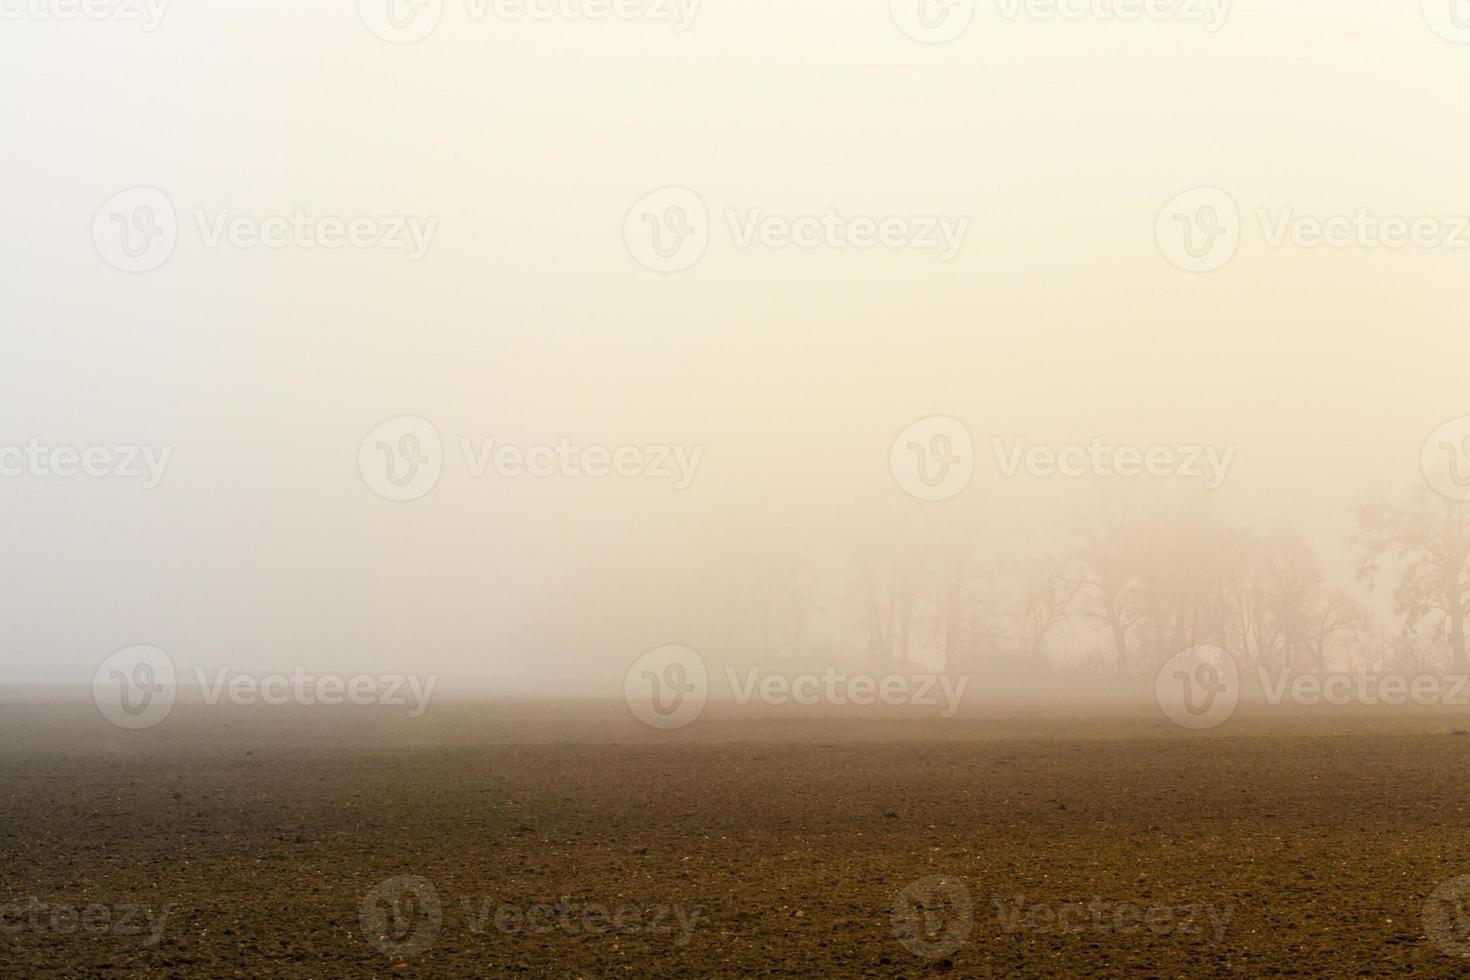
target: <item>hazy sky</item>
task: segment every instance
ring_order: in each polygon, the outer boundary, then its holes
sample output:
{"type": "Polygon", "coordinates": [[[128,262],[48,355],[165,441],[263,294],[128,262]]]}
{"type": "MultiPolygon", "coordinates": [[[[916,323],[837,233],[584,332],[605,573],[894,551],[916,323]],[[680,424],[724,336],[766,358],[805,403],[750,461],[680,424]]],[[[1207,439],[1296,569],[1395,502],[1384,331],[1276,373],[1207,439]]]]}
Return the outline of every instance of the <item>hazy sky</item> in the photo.
{"type": "Polygon", "coordinates": [[[0,24],[0,135],[7,189],[0,196],[0,444],[172,447],[163,481],[21,476],[0,479],[2,663],[8,678],[86,680],[103,656],[134,643],[158,644],[184,662],[413,670],[535,679],[617,671],[646,648],[685,640],[693,613],[682,602],[727,555],[772,540],[856,536],[905,508],[998,509],[1065,493],[1062,479],[998,478],[989,441],[1235,446],[1222,505],[1259,520],[1296,519],[1328,550],[1350,530],[1346,507],[1365,489],[1415,486],[1422,443],[1445,420],[1470,414],[1470,231],[1457,247],[1272,247],[1269,230],[1285,216],[1436,217],[1448,231],[1470,214],[1469,46],[1439,37],[1416,4],[1234,3],[1218,31],[1188,19],[1046,19],[983,0],[968,31],[942,46],[906,37],[883,1],[704,0],[686,31],[662,20],[506,19],[448,0],[438,29],[414,45],[376,38],[351,2],[298,5],[177,3],[151,33],[130,22],[47,19],[30,0],[0,0],[18,18],[0,24]],[[470,476],[459,438],[536,445],[669,446],[702,451],[694,481],[470,476]],[[926,249],[740,246],[738,225],[752,215],[824,215],[968,221],[960,250],[949,262],[926,249]],[[224,213],[259,220],[300,210],[314,217],[438,220],[422,258],[389,248],[208,247],[208,227],[224,213]],[[981,445],[972,487],[941,506],[906,497],[889,471],[889,445],[917,418],[961,418],[981,445]],[[375,425],[403,415],[430,420],[444,442],[442,478],[422,500],[384,501],[359,473],[359,446],[375,425]],[[131,274],[110,266],[93,241],[94,216],[115,193],[155,187],[178,209],[178,247],[161,268],[131,274]],[[1226,190],[1240,210],[1238,253],[1218,271],[1186,273],[1167,260],[1154,232],[1166,203],[1202,185],[1226,190]],[[693,190],[708,210],[708,249],[692,268],[662,274],[639,265],[624,235],[631,207],[666,186],[693,190]]]}

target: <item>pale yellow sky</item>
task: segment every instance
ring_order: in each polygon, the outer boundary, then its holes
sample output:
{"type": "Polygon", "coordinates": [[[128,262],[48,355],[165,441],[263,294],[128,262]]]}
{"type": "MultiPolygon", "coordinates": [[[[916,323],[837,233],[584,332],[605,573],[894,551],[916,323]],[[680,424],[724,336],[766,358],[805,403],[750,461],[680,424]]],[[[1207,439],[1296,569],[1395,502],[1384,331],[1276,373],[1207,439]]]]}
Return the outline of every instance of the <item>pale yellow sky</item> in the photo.
{"type": "MultiPolygon", "coordinates": [[[[1416,4],[1232,3],[1219,31],[1183,19],[1052,21],[981,1],[970,29],[946,45],[917,44],[897,27],[884,2],[703,2],[683,32],[658,19],[505,21],[449,1],[438,29],[416,44],[391,45],[370,34],[351,3],[270,8],[178,4],[151,33],[129,24],[20,18],[0,33],[0,137],[7,175],[0,257],[9,273],[0,306],[0,443],[167,444],[175,449],[166,479],[152,492],[110,481],[4,479],[6,665],[78,678],[114,648],[151,642],[195,661],[390,665],[515,677],[595,673],[700,628],[681,599],[725,550],[770,537],[827,549],[906,508],[886,464],[890,442],[916,418],[960,417],[978,439],[1235,446],[1221,505],[1251,520],[1297,520],[1328,551],[1350,530],[1345,508],[1366,489],[1416,486],[1421,444],[1442,421],[1470,413],[1463,361],[1470,352],[1470,248],[1271,247],[1267,229],[1284,216],[1470,216],[1465,115],[1470,46],[1440,38],[1416,4]],[[657,480],[471,479],[457,453],[458,438],[703,447],[698,479],[684,491],[657,480]],[[315,215],[438,218],[428,251],[207,248],[199,216],[287,214],[298,208],[315,215]],[[823,213],[851,217],[944,217],[969,223],[957,257],[910,249],[740,247],[735,221],[823,213]],[[405,414],[431,419],[447,446],[444,477],[429,497],[392,505],[365,488],[354,459],[369,429],[405,414]],[[88,230],[105,200],[138,185],[162,189],[179,212],[178,249],[161,269],[129,276],[101,262],[88,230]],[[1240,210],[1240,247],[1228,265],[1208,273],[1181,272],[1160,251],[1155,220],[1175,195],[1202,185],[1226,190],[1240,210]],[[640,197],[672,185],[693,190],[708,210],[708,249],[692,268],[660,275],[630,255],[623,222],[640,197]]],[[[1039,512],[1071,491],[1064,481],[1000,480],[983,448],[974,485],[954,509],[1039,512]]]]}

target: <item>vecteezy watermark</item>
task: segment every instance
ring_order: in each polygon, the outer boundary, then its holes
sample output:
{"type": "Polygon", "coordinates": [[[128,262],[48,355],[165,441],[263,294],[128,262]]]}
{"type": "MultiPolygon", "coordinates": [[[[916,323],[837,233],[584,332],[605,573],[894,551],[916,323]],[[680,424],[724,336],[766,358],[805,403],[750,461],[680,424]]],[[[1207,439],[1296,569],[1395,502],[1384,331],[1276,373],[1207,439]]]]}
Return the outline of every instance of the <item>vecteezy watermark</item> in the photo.
{"type": "Polygon", "coordinates": [[[1234,257],[1239,247],[1241,231],[1238,207],[1229,193],[1217,187],[1200,187],[1181,193],[1166,204],[1156,220],[1155,235],[1158,246],[1165,258],[1180,269],[1191,272],[1209,272],[1223,267],[1234,257]]]}
{"type": "Polygon", "coordinates": [[[430,421],[414,416],[402,416],[381,423],[366,435],[359,446],[358,457],[359,472],[364,482],[373,492],[390,501],[403,502],[421,499],[436,487],[443,471],[444,457],[442,441],[436,428],[430,421]]]}
{"type": "Polygon", "coordinates": [[[407,44],[421,41],[436,30],[443,18],[445,0],[358,0],[358,12],[363,25],[375,36],[390,43],[407,44]]]}
{"type": "MultiPolygon", "coordinates": [[[[760,208],[726,208],[722,214],[732,244],[736,249],[799,250],[850,250],[933,251],[942,263],[958,256],[971,222],[967,216],[899,215],[878,216],[842,213],[833,208],[805,214],[769,214],[760,208]]],[[[688,270],[704,256],[713,231],[707,206],[698,194],[685,187],[666,187],[640,198],[624,217],[624,239],[631,256],[640,264],[655,272],[668,273],[688,270]]]]}
{"type": "Polygon", "coordinates": [[[757,699],[763,704],[777,706],[792,704],[803,706],[829,705],[938,707],[942,718],[951,718],[958,710],[970,678],[965,675],[930,674],[848,675],[829,665],[821,674],[807,673],[794,676],[762,671],[755,666],[746,670],[743,677],[735,667],[726,667],[726,677],[736,704],[744,706],[757,699]]]}
{"type": "Polygon", "coordinates": [[[0,445],[0,478],[73,479],[81,477],[103,479],[139,480],[144,490],[155,490],[162,482],[173,452],[173,447],[165,445],[159,448],[135,445],[92,446],[48,445],[32,437],[23,444],[0,445]]]}
{"type": "MultiPolygon", "coordinates": [[[[1166,21],[1202,24],[1208,33],[1218,32],[1225,24],[1234,0],[995,0],[997,12],[1004,21],[1015,21],[1023,18],[1040,21],[1099,21],[1103,22],[1166,21]]],[[[974,21],[977,10],[977,0],[890,0],[890,12],[894,22],[905,35],[924,44],[942,44],[956,39],[966,32],[974,21]]]]}
{"type": "Polygon", "coordinates": [[[400,959],[412,958],[426,951],[436,942],[443,923],[443,909],[437,891],[431,882],[421,876],[398,876],[378,882],[365,896],[359,906],[359,925],[364,938],[384,955],[400,959]]]}
{"type": "Polygon", "coordinates": [[[121,728],[132,730],[147,729],[162,722],[172,710],[177,694],[176,673],[172,659],[162,650],[154,646],[140,645],[119,650],[103,661],[94,674],[92,689],[93,702],[106,720],[121,728]]]}
{"type": "MultiPolygon", "coordinates": [[[[832,665],[817,673],[786,674],[753,667],[742,669],[727,665],[724,676],[733,704],[743,707],[758,703],[769,706],[904,706],[938,708],[940,718],[951,718],[959,709],[970,677],[924,673],[879,675],[846,673],[832,665]]],[[[704,710],[710,695],[709,671],[702,657],[688,646],[670,645],[649,651],[632,664],[624,676],[624,698],[635,717],[651,727],[668,730],[693,724],[704,710]]]]}
{"type": "Polygon", "coordinates": [[[416,719],[425,714],[438,681],[437,675],[388,674],[312,674],[297,666],[289,674],[273,673],[257,676],[218,666],[212,673],[201,666],[194,666],[193,673],[205,704],[212,706],[225,702],[240,706],[263,705],[337,706],[341,705],[409,707],[409,717],[416,719]]]}
{"type": "MultiPolygon", "coordinates": [[[[195,208],[191,213],[201,246],[208,249],[267,250],[371,250],[404,252],[409,261],[419,261],[428,253],[440,222],[436,216],[359,214],[347,216],[319,214],[300,206],[285,212],[265,215],[239,213],[229,209],[195,208]]],[[[93,242],[105,262],[124,272],[148,272],[163,266],[174,253],[181,233],[177,210],[170,196],[157,188],[141,187],[120,191],[100,207],[93,220],[93,242]]]]}
{"type": "Polygon", "coordinates": [[[1463,959],[1470,958],[1470,875],[1462,875],[1443,882],[1429,895],[1422,909],[1422,921],[1425,934],[1437,949],[1447,955],[1463,959]]]}
{"type": "Polygon", "coordinates": [[[638,263],[655,272],[670,273],[682,271],[691,267],[701,259],[708,247],[711,235],[709,212],[703,200],[695,191],[681,187],[667,187],[650,193],[635,203],[626,214],[624,224],[624,240],[632,256],[638,263]]]}
{"type": "Polygon", "coordinates": [[[963,881],[949,876],[929,876],[910,883],[897,896],[891,910],[891,928],[901,944],[917,957],[934,959],[951,956],[967,942],[974,928],[974,905],[970,891],[963,881]]]}
{"type": "MultiPolygon", "coordinates": [[[[669,444],[585,445],[563,438],[554,443],[523,445],[490,438],[459,437],[458,444],[467,477],[478,480],[493,476],[505,479],[605,479],[609,477],[666,481],[679,491],[692,486],[703,458],[704,448],[669,444]]],[[[444,468],[444,447],[436,426],[421,417],[405,416],[386,421],[373,429],[358,446],[359,473],[369,489],[386,499],[400,502],[420,499],[436,488],[444,468]]]]}
{"type": "Polygon", "coordinates": [[[996,0],[1000,15],[1008,21],[1024,17],[1037,20],[1093,21],[1171,21],[1202,24],[1207,33],[1215,33],[1223,28],[1234,0],[996,0]]]}
{"type": "MultiPolygon", "coordinates": [[[[1448,216],[1379,214],[1362,207],[1353,212],[1328,215],[1301,214],[1290,208],[1258,208],[1253,212],[1266,248],[1396,250],[1406,249],[1455,251],[1470,249],[1470,215],[1448,216]]],[[[1239,209],[1229,193],[1215,186],[1186,191],[1166,204],[1156,223],[1156,239],[1163,255],[1175,266],[1189,272],[1209,272],[1224,267],[1235,255],[1242,241],[1242,222],[1239,209]]]]}
{"type": "Polygon", "coordinates": [[[1375,673],[1366,671],[1310,673],[1295,671],[1288,667],[1279,667],[1273,671],[1257,666],[1258,679],[1267,703],[1275,707],[1288,699],[1294,704],[1308,706],[1323,705],[1343,706],[1351,704],[1399,706],[1411,703],[1421,705],[1470,706],[1470,676],[1462,675],[1375,673]]]}
{"type": "Polygon", "coordinates": [[[92,232],[94,245],[100,255],[108,264],[121,271],[135,273],[152,271],[166,263],[176,248],[179,233],[177,213],[171,199],[163,191],[149,187],[135,187],[117,193],[101,205],[94,216],[92,232]]]}
{"type": "MultiPolygon", "coordinates": [[[[1470,707],[1470,675],[1421,673],[1413,675],[1365,670],[1305,672],[1286,666],[1270,668],[1258,664],[1254,669],[1255,682],[1267,706],[1275,707],[1285,703],[1306,707],[1362,705],[1369,706],[1400,706],[1405,705],[1470,707]]],[[[1242,680],[1234,657],[1217,647],[1195,647],[1173,657],[1160,671],[1156,680],[1156,695],[1161,709],[1173,722],[1190,729],[1214,728],[1232,716],[1241,698],[1242,680]]]]}
{"type": "Polygon", "coordinates": [[[1157,702],[1166,716],[1181,727],[1197,730],[1212,728],[1224,723],[1234,713],[1240,697],[1240,681],[1238,667],[1232,655],[1218,647],[1203,645],[1181,651],[1165,663],[1156,676],[1155,693],[1157,702]]]}
{"type": "Polygon", "coordinates": [[[142,945],[149,949],[159,944],[174,905],[165,905],[156,915],[152,906],[135,903],[108,904],[96,903],[78,904],[68,901],[42,901],[34,896],[28,896],[22,901],[0,902],[0,935],[18,935],[25,932],[43,936],[66,936],[80,934],[103,936],[143,937],[142,945]]]}
{"type": "MultiPolygon", "coordinates": [[[[1212,946],[1222,942],[1234,909],[1206,904],[1115,901],[1096,896],[1087,901],[1062,902],[1028,901],[1026,895],[993,896],[990,901],[1002,933],[1133,935],[1146,932],[1156,935],[1203,936],[1212,946]]],[[[975,903],[970,889],[958,877],[929,876],[910,883],[899,893],[891,909],[891,923],[894,934],[908,951],[926,960],[951,957],[966,944],[975,927],[975,903]]]]}
{"type": "Polygon", "coordinates": [[[1430,487],[1447,498],[1458,501],[1470,501],[1470,416],[1463,416],[1447,422],[1434,431],[1425,442],[1421,454],[1421,461],[1423,473],[1430,487]]]}
{"type": "Polygon", "coordinates": [[[890,0],[890,11],[893,21],[904,34],[923,44],[941,44],[954,40],[966,32],[975,18],[977,4],[976,0],[890,0]]]}
{"type": "Polygon", "coordinates": [[[9,21],[67,22],[79,20],[98,22],[137,23],[145,33],[152,33],[161,25],[171,0],[0,0],[0,20],[9,21]]]}
{"type": "Polygon", "coordinates": [[[628,668],[624,680],[624,699],[634,716],[648,726],[664,730],[684,727],[696,720],[703,711],[709,697],[709,674],[703,658],[693,649],[679,645],[668,645],[646,652],[628,668]]]}
{"type": "Polygon", "coordinates": [[[1325,247],[1339,250],[1352,248],[1397,250],[1406,248],[1459,250],[1470,249],[1470,216],[1424,216],[1380,215],[1362,207],[1353,213],[1323,216],[1300,214],[1288,208],[1273,212],[1258,208],[1255,213],[1267,246],[1275,250],[1290,245],[1303,249],[1325,247]]]}
{"type": "Polygon", "coordinates": [[[472,933],[482,934],[492,928],[501,934],[513,936],[544,936],[554,932],[571,937],[614,935],[628,936],[633,935],[673,936],[672,945],[683,948],[689,944],[703,910],[699,905],[688,909],[683,905],[586,902],[571,901],[570,896],[560,896],[556,903],[513,904],[485,896],[463,896],[459,903],[472,933]]]}
{"type": "MultiPolygon", "coordinates": [[[[511,23],[527,21],[608,21],[639,22],[671,25],[675,33],[683,33],[692,27],[702,0],[463,0],[464,14],[471,22],[480,23],[492,17],[500,21],[511,23]]],[[[358,0],[359,15],[365,27],[379,39],[396,44],[410,44],[426,39],[439,27],[445,12],[445,0],[358,0]]]]}
{"type": "Polygon", "coordinates": [[[1211,945],[1217,945],[1223,940],[1233,911],[1232,907],[1192,903],[1116,902],[1095,896],[1086,902],[1028,902],[1025,895],[993,896],[992,902],[1002,931],[1006,933],[1132,935],[1146,932],[1156,936],[1202,936],[1211,945]]]}
{"type": "Polygon", "coordinates": [[[950,416],[931,416],[916,421],[897,436],[890,447],[889,458],[890,471],[897,485],[911,496],[924,501],[935,502],[951,499],[964,491],[973,477],[976,455],[973,437],[964,423],[950,416]]]}
{"type": "Polygon", "coordinates": [[[1443,39],[1458,44],[1470,44],[1470,3],[1465,0],[1421,0],[1422,11],[1425,20],[1433,31],[1443,39]]]}
{"type": "Polygon", "coordinates": [[[1236,448],[1196,445],[1112,446],[1096,436],[1086,445],[1067,445],[1063,446],[1029,445],[1025,438],[1014,439],[1009,447],[1002,438],[993,437],[992,446],[1001,475],[1010,479],[1023,472],[1036,478],[1063,477],[1135,478],[1142,476],[1164,479],[1195,479],[1203,481],[1205,489],[1217,489],[1225,482],[1236,448]]]}
{"type": "Polygon", "coordinates": [[[318,215],[298,206],[288,213],[262,216],[236,213],[228,209],[194,209],[193,216],[204,247],[212,249],[227,246],[242,250],[261,248],[276,250],[291,248],[300,250],[337,249],[404,251],[408,261],[419,261],[427,254],[439,224],[438,216],[396,215],[318,215]]]}
{"type": "Polygon", "coordinates": [[[477,480],[492,472],[502,478],[584,478],[601,479],[610,477],[670,480],[674,489],[685,490],[693,484],[703,456],[704,448],[662,444],[606,446],[582,446],[564,438],[555,443],[525,446],[484,438],[477,440],[461,438],[460,447],[469,475],[477,480]]]}
{"type": "MultiPolygon", "coordinates": [[[[409,707],[409,717],[417,719],[426,712],[438,681],[437,675],[311,673],[298,665],[288,673],[255,674],[238,671],[227,666],[210,669],[195,665],[191,672],[203,703],[213,707],[225,702],[241,706],[264,705],[337,706],[341,705],[409,707]]],[[[178,699],[178,670],[168,653],[154,646],[133,646],[113,654],[100,665],[93,678],[93,701],[103,717],[116,726],[134,731],[152,727],[167,719],[178,699]]]]}
{"type": "MultiPolygon", "coordinates": [[[[1024,474],[1034,478],[1076,478],[1121,479],[1150,478],[1200,481],[1206,489],[1215,490],[1225,483],[1236,452],[1235,448],[1198,444],[1135,446],[1114,444],[1095,436],[1088,443],[1059,445],[1032,444],[1025,436],[1009,439],[993,435],[991,445],[998,475],[1009,480],[1024,474]]],[[[895,439],[889,450],[889,468],[899,488],[922,501],[941,501],[955,497],[966,489],[975,473],[976,445],[966,424],[949,416],[930,416],[912,424],[895,439]]]]}
{"type": "MultiPolygon", "coordinates": [[[[553,903],[513,903],[487,896],[465,895],[449,908],[462,914],[466,930],[478,936],[493,931],[511,937],[543,937],[555,933],[576,938],[644,936],[673,936],[672,945],[681,948],[689,944],[703,911],[702,907],[657,903],[575,901],[565,894],[553,903]]],[[[359,924],[364,938],[384,955],[397,959],[410,959],[431,949],[444,927],[445,907],[433,883],[421,876],[401,876],[380,881],[364,898],[359,908],[359,924]]]]}
{"type": "Polygon", "coordinates": [[[891,215],[887,216],[845,215],[829,207],[819,214],[789,215],[767,214],[757,207],[743,211],[725,209],[724,217],[735,246],[743,250],[757,246],[769,249],[834,250],[883,248],[889,250],[935,251],[940,262],[951,261],[958,256],[971,221],[967,216],[927,215],[891,215]]]}

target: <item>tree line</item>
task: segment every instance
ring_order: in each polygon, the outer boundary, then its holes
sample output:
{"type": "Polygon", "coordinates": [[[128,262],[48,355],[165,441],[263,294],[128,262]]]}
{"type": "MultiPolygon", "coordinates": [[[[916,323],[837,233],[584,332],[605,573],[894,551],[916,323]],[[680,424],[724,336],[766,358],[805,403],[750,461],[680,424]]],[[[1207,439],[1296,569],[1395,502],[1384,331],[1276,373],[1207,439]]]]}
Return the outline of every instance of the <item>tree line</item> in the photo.
{"type": "Polygon", "coordinates": [[[1203,644],[1224,648],[1245,668],[1428,670],[1466,671],[1466,606],[1470,599],[1470,506],[1425,489],[1397,498],[1365,499],[1344,516],[1344,543],[1353,565],[1328,576],[1321,554],[1299,527],[1282,523],[1262,527],[1221,517],[1209,497],[1165,498],[1126,485],[1111,487],[1030,532],[939,505],[924,520],[892,527],[834,549],[779,549],[751,555],[720,592],[718,624],[727,658],[774,664],[833,660],[897,670],[924,664],[946,670],[1038,675],[1061,671],[1123,677],[1149,674],[1180,650],[1203,644]]]}

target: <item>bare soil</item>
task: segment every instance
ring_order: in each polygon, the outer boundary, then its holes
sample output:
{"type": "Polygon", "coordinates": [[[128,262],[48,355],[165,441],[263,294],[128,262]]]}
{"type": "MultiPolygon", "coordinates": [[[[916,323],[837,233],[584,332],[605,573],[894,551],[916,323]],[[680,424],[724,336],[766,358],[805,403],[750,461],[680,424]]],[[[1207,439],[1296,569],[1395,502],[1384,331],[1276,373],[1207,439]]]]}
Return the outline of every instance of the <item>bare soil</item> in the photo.
{"type": "Polygon", "coordinates": [[[1462,975],[1468,963],[1452,954],[1468,923],[1425,927],[1425,901],[1440,884],[1470,872],[1470,741],[1457,714],[1387,710],[1238,718],[1213,734],[1186,733],[1143,711],[1034,711],[945,720],[898,715],[740,716],[714,711],[684,732],[652,733],[615,704],[526,703],[439,705],[416,721],[388,709],[180,708],[159,728],[133,733],[109,727],[88,704],[0,706],[0,975],[77,977],[610,976],[1086,976],[1109,977],[1462,975]]]}

